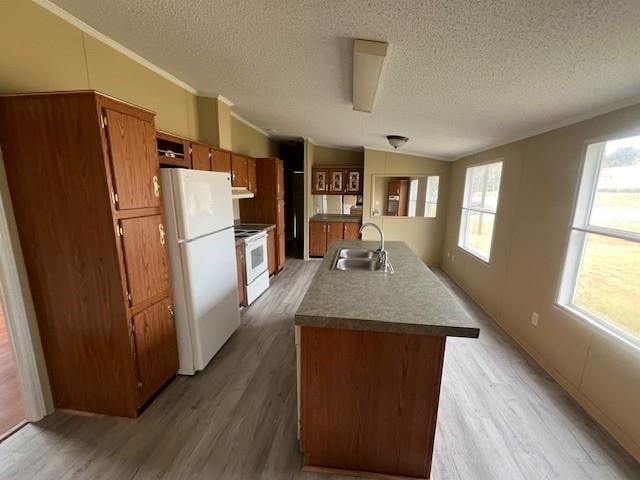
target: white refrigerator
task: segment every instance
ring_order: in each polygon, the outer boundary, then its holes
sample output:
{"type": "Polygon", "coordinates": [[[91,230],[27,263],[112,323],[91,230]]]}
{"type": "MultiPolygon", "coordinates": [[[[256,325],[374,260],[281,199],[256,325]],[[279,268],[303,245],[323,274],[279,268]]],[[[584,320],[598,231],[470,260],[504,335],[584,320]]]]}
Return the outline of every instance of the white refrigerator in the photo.
{"type": "Polygon", "coordinates": [[[176,168],[161,169],[161,184],[171,271],[172,288],[179,353],[179,374],[192,375],[204,368],[239,326],[240,320],[237,291],[237,276],[232,199],[230,175],[226,173],[191,170],[176,168]]]}

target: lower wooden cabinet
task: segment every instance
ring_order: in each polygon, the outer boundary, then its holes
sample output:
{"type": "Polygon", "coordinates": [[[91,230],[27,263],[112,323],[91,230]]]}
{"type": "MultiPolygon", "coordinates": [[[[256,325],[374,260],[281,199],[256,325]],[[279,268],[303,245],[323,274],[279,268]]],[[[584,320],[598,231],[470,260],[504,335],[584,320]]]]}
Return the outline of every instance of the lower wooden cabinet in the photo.
{"type": "Polygon", "coordinates": [[[133,316],[133,331],[136,350],[138,375],[139,382],[138,387],[139,398],[138,405],[142,406],[161,386],[174,376],[178,368],[178,355],[173,310],[169,298],[165,298],[133,316]]]}
{"type": "Polygon", "coordinates": [[[244,288],[245,282],[244,257],[244,252],[243,245],[241,244],[236,246],[237,275],[237,284],[238,302],[241,307],[245,304],[245,292],[244,288]]]}
{"type": "Polygon", "coordinates": [[[324,256],[333,242],[341,240],[356,240],[360,238],[359,230],[361,226],[359,222],[339,222],[309,221],[309,255],[315,257],[324,256]]]}
{"type": "Polygon", "coordinates": [[[277,241],[276,234],[275,230],[272,230],[267,233],[267,246],[268,268],[269,274],[270,276],[276,273],[278,269],[277,241]]]}

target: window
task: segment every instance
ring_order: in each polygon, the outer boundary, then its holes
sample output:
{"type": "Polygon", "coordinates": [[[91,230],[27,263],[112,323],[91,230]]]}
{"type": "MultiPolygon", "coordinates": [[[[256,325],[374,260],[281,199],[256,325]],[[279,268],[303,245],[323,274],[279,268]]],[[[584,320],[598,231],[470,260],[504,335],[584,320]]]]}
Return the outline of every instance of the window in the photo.
{"type": "Polygon", "coordinates": [[[419,181],[416,177],[416,179],[410,179],[409,195],[408,208],[408,216],[412,217],[416,216],[416,212],[418,189],[418,185],[419,181]]]}
{"type": "Polygon", "coordinates": [[[436,217],[437,209],[438,194],[439,184],[439,176],[429,176],[427,179],[427,183],[424,216],[427,217],[436,217]]]}
{"type": "Polygon", "coordinates": [[[458,244],[463,249],[489,263],[500,186],[502,167],[502,161],[467,168],[458,244]]]}
{"type": "Polygon", "coordinates": [[[640,345],[640,135],[590,144],[586,148],[583,171],[568,244],[558,303],[584,318],[591,320],[607,330],[640,345]]]}

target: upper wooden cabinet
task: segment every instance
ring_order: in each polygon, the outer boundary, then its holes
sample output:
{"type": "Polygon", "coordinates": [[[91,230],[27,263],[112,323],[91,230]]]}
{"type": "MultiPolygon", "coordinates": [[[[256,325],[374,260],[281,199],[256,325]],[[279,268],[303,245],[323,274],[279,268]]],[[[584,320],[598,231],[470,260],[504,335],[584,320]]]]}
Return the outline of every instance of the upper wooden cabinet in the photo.
{"type": "Polygon", "coordinates": [[[157,147],[155,137],[155,129],[153,122],[136,115],[136,111],[126,111],[116,110],[108,107],[103,109],[102,123],[106,132],[113,176],[113,198],[118,209],[133,209],[160,206],[160,187],[158,175],[158,166],[157,147]]]}
{"type": "Polygon", "coordinates": [[[203,170],[208,171],[212,170],[211,165],[211,156],[210,149],[207,145],[192,143],[191,146],[191,158],[192,168],[198,170],[203,170]]]}
{"type": "Polygon", "coordinates": [[[256,169],[256,159],[248,156],[247,161],[247,189],[255,194],[257,192],[256,169]]]}
{"type": "Polygon", "coordinates": [[[135,417],[145,402],[177,372],[176,337],[170,306],[168,264],[162,237],[163,225],[158,178],[159,161],[152,113],[92,92],[71,92],[0,97],[0,136],[7,179],[53,395],[55,407],[112,415],[135,417]]]}
{"type": "Polygon", "coordinates": [[[231,153],[227,151],[218,149],[211,149],[211,170],[218,172],[222,172],[231,173],[232,171],[231,157],[231,153]]]}
{"type": "Polygon", "coordinates": [[[340,194],[361,195],[363,191],[363,167],[312,167],[312,194],[340,194]]]}
{"type": "Polygon", "coordinates": [[[329,192],[329,170],[326,168],[312,167],[312,194],[323,194],[329,192]]]}
{"type": "Polygon", "coordinates": [[[174,167],[191,168],[190,151],[190,142],[184,138],[164,132],[156,132],[156,139],[158,154],[158,158],[160,166],[169,167],[174,167]]]}
{"type": "Polygon", "coordinates": [[[248,168],[247,157],[237,154],[231,153],[232,177],[232,187],[241,187],[248,188],[248,168]]]}

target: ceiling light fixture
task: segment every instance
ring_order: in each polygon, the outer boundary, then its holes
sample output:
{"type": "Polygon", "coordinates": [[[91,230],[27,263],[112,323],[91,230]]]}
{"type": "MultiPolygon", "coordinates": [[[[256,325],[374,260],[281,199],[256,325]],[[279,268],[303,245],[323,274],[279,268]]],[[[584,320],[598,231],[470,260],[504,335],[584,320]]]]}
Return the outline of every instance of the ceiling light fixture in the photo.
{"type": "Polygon", "coordinates": [[[372,112],[373,106],[378,88],[384,60],[387,52],[388,44],[385,42],[355,39],[353,47],[353,111],[372,112]]]}
{"type": "Polygon", "coordinates": [[[409,139],[408,137],[396,135],[389,135],[386,137],[390,145],[395,149],[396,149],[403,146],[409,139]]]}

